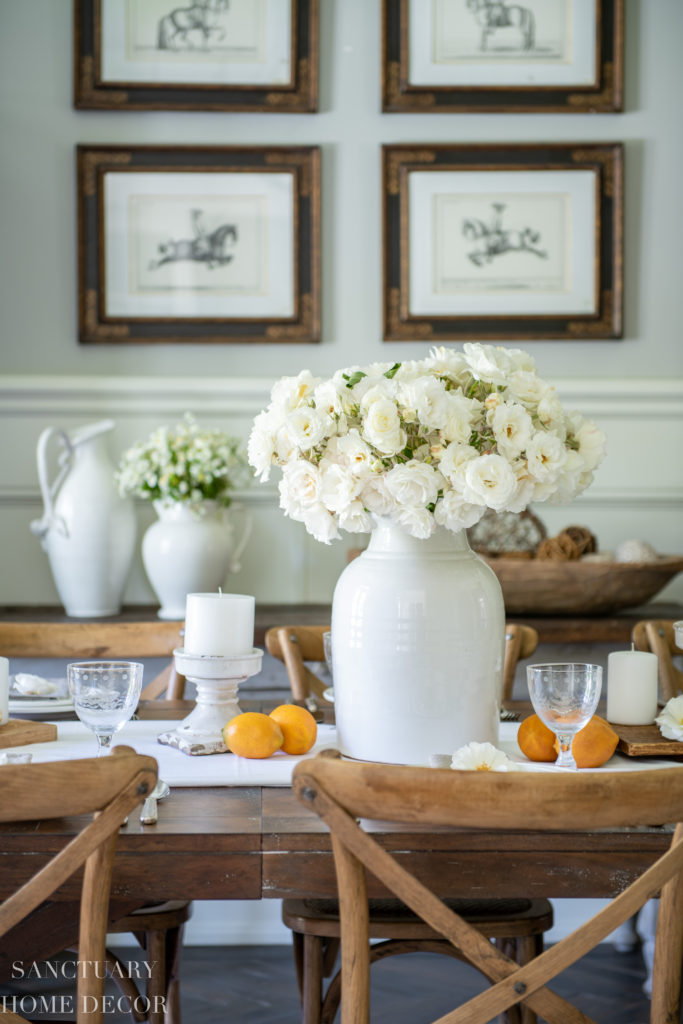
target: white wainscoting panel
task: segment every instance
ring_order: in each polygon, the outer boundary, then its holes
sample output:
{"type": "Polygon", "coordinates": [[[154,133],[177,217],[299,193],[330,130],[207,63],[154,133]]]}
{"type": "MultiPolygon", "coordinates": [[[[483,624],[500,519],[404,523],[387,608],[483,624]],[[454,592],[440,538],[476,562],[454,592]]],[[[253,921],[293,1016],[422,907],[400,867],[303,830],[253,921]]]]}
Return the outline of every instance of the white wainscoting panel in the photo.
{"type": "MultiPolygon", "coordinates": [[[[19,375],[0,377],[0,436],[2,440],[2,473],[0,477],[0,528],[4,541],[3,571],[0,577],[0,604],[41,604],[58,602],[46,557],[28,527],[41,511],[35,456],[36,440],[47,425],[68,430],[99,419],[112,417],[117,427],[110,437],[110,453],[114,462],[133,441],[147,437],[160,424],[174,425],[186,410],[192,411],[202,425],[223,428],[246,442],[254,416],[267,405],[273,380],[265,378],[188,378],[72,377],[19,375]]],[[[609,550],[632,536],[649,541],[662,554],[683,553],[683,379],[601,380],[566,378],[555,383],[563,404],[595,419],[608,436],[607,456],[588,491],[569,506],[538,505],[535,509],[552,534],[573,522],[586,525],[596,534],[602,549],[609,550]]],[[[331,600],[334,584],[346,561],[347,551],[364,538],[349,536],[325,546],[308,537],[302,525],[288,520],[278,508],[277,470],[268,484],[255,483],[238,497],[254,515],[254,529],[239,575],[225,580],[227,589],[252,593],[262,602],[325,602],[331,600]]],[[[148,503],[138,502],[138,554],[124,594],[125,603],[155,603],[139,558],[139,540],[154,514],[148,503]]],[[[683,573],[660,594],[663,600],[683,599],[683,573]]]]}

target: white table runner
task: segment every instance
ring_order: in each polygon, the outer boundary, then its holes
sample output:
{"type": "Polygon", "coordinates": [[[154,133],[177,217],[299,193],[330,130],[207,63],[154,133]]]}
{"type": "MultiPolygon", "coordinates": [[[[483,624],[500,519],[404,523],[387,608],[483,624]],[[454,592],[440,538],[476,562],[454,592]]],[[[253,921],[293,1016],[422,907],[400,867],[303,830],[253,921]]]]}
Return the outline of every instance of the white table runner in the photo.
{"type": "MultiPolygon", "coordinates": [[[[143,720],[129,722],[115,737],[114,743],[132,746],[138,753],[154,757],[158,761],[160,775],[171,787],[266,786],[290,786],[294,764],[327,748],[334,748],[337,744],[336,729],[330,725],[319,725],[317,741],[309,754],[298,756],[277,753],[267,759],[245,759],[230,753],[201,756],[191,756],[157,742],[158,735],[177,726],[177,720],[143,720]]],[[[95,756],[97,749],[95,735],[78,721],[57,722],[58,737],[55,741],[11,748],[13,752],[31,752],[33,762],[80,759],[95,756]]],[[[551,764],[530,762],[520,752],[516,742],[518,723],[502,722],[500,728],[499,748],[524,769],[538,771],[566,771],[551,764]]],[[[650,758],[630,758],[616,753],[602,768],[582,771],[622,771],[668,767],[681,762],[650,758]]]]}

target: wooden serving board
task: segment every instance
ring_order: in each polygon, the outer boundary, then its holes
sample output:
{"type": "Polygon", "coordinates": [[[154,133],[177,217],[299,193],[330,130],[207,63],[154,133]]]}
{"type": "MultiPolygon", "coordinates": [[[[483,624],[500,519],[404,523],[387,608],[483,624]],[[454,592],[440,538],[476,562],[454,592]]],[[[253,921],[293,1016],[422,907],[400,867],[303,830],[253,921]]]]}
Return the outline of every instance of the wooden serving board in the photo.
{"type": "Polygon", "coordinates": [[[665,738],[656,724],[648,725],[621,725],[610,723],[619,736],[618,751],[629,756],[683,757],[683,742],[665,738]]]}
{"type": "Polygon", "coordinates": [[[0,748],[5,748],[35,743],[52,741],[57,739],[57,726],[53,723],[14,719],[10,718],[4,725],[0,725],[0,748]]]}

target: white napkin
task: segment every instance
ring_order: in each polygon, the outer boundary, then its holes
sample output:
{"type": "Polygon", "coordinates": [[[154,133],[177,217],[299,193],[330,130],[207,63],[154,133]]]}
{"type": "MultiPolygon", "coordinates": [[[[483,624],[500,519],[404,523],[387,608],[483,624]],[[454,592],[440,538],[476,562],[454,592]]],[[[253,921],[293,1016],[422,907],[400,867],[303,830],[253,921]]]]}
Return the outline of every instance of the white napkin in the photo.
{"type": "Polygon", "coordinates": [[[25,696],[47,696],[52,694],[56,694],[59,688],[57,683],[34,674],[24,673],[18,673],[13,676],[13,680],[11,692],[25,696]]]}

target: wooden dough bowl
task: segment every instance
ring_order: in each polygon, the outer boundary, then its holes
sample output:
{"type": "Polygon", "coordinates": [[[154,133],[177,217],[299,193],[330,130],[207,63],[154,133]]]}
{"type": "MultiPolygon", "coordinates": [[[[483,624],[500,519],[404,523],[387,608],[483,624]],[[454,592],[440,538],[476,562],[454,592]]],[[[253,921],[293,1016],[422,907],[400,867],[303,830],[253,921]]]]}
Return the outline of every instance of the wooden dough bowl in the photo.
{"type": "Polygon", "coordinates": [[[647,603],[683,568],[683,556],[663,556],[652,562],[628,563],[589,561],[551,561],[531,559],[499,558],[485,559],[496,574],[502,587],[506,611],[509,615],[532,614],[539,616],[606,614],[617,610],[647,603]]]}

